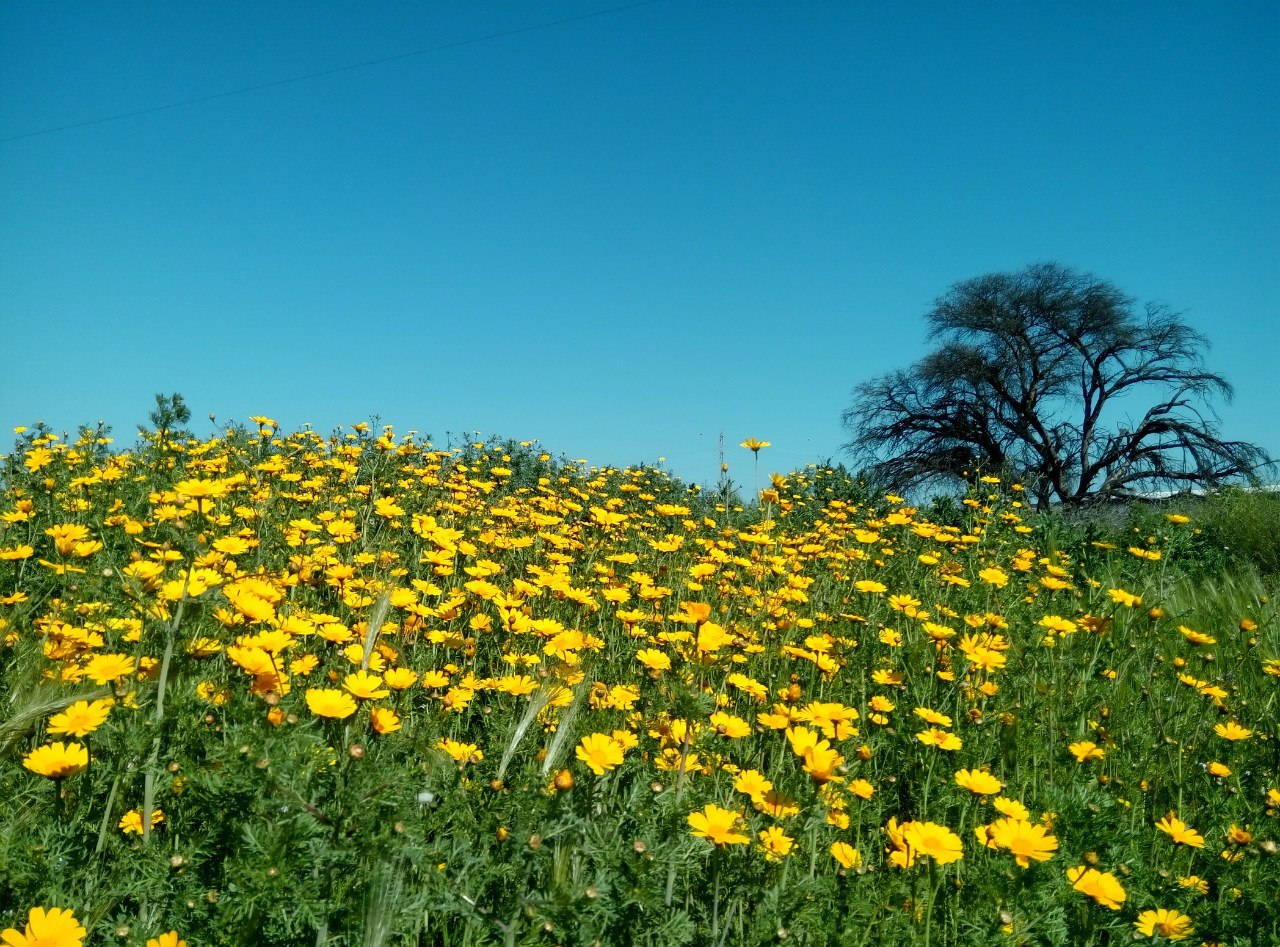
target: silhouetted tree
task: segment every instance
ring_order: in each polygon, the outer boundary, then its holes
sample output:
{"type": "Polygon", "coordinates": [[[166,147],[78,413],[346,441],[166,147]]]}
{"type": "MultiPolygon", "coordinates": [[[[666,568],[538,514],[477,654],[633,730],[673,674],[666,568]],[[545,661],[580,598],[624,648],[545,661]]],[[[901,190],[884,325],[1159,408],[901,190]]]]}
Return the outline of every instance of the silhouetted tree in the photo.
{"type": "Polygon", "coordinates": [[[1149,303],[1142,307],[1112,284],[1052,263],[1041,263],[1015,273],[992,274],[954,284],[927,315],[930,339],[938,348],[911,367],[886,374],[858,386],[842,419],[852,438],[845,449],[887,488],[903,491],[948,482],[980,471],[1020,479],[1040,506],[1053,502],[1071,504],[1178,486],[1215,486],[1239,477],[1251,481],[1273,461],[1255,445],[1219,438],[1213,399],[1229,401],[1233,389],[1223,377],[1202,367],[1207,340],[1164,305],[1149,303]]]}

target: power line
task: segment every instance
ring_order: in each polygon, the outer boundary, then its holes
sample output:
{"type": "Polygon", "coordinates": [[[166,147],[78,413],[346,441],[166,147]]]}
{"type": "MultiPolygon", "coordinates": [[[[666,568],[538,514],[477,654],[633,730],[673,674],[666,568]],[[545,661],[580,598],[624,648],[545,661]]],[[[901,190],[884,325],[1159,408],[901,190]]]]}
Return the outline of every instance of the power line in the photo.
{"type": "Polygon", "coordinates": [[[250,93],[431,54],[572,23],[655,4],[664,0],[639,0],[632,3],[559,19],[424,48],[391,56],[346,65],[265,83],[230,90],[79,122],[29,132],[0,139],[1,144],[116,121],[250,93]]]}

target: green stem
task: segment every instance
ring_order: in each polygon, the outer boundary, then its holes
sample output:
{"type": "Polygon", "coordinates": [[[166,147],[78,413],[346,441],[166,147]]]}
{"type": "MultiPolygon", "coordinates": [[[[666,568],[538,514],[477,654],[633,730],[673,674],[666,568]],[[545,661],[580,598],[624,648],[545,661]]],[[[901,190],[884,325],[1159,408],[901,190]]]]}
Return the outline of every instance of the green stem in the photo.
{"type": "Polygon", "coordinates": [[[188,568],[180,598],[173,617],[166,630],[166,641],[157,688],[157,697],[154,718],[156,732],[144,777],[144,798],[142,814],[143,844],[149,843],[154,802],[155,780],[162,740],[165,695],[175,647],[177,629],[184,612],[191,572],[188,568]]]}
{"type": "MultiPolygon", "coordinates": [[[[677,785],[675,799],[675,806],[678,811],[683,791],[686,761],[691,740],[691,735],[686,721],[685,737],[682,743],[682,749],[679,772],[677,776],[677,785]]],[[[664,906],[670,907],[672,902],[676,870],[676,856],[674,852],[669,863],[664,896],[664,906]]]]}

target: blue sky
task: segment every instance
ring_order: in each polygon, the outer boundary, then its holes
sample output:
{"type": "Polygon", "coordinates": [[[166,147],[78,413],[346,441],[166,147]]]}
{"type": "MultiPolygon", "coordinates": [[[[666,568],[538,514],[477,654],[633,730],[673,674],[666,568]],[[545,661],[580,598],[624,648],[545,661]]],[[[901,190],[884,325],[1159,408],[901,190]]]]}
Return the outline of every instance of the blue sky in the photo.
{"type": "Polygon", "coordinates": [[[377,415],[400,430],[538,438],[551,450],[605,465],[657,460],[689,479],[714,479],[721,431],[736,481],[750,483],[750,454],[735,445],[748,435],[773,441],[761,465],[782,470],[839,455],[842,411],[855,384],[925,354],[923,313],[955,281],[1048,259],[1097,274],[1137,297],[1168,302],[1213,341],[1208,364],[1237,385],[1237,400],[1222,411],[1224,433],[1280,453],[1274,363],[1280,339],[1280,7],[1277,3],[883,3],[659,0],[589,17],[624,0],[351,4],[218,2],[93,4],[8,0],[0,11],[0,214],[1,430],[42,418],[59,430],[104,418],[128,441],[158,392],[182,391],[200,422],[262,414],[324,430],[377,415]],[[122,119],[30,134],[426,49],[437,51],[122,119]]]}

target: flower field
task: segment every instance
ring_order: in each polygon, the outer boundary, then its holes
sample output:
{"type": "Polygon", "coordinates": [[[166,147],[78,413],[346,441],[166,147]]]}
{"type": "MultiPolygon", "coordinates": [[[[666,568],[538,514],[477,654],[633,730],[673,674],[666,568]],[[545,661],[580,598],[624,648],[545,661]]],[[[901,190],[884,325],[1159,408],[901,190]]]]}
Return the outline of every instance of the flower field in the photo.
{"type": "MultiPolygon", "coordinates": [[[[594,468],[509,441],[444,448],[386,429],[283,433],[266,417],[208,440],[158,433],[121,452],[89,429],[71,444],[43,430],[23,433],[0,484],[0,943],[11,945],[918,944],[1106,944],[1148,939],[1230,944],[1280,943],[1280,615],[1267,583],[1251,574],[1205,576],[1194,560],[1195,519],[1170,513],[1149,533],[1116,537],[1072,529],[1027,509],[1018,486],[985,478],[962,504],[915,509],[900,498],[866,495],[841,472],[817,468],[772,477],[752,501],[685,486],[656,468],[594,468]]],[[[747,441],[742,467],[767,460],[767,441],[747,441]]]]}

